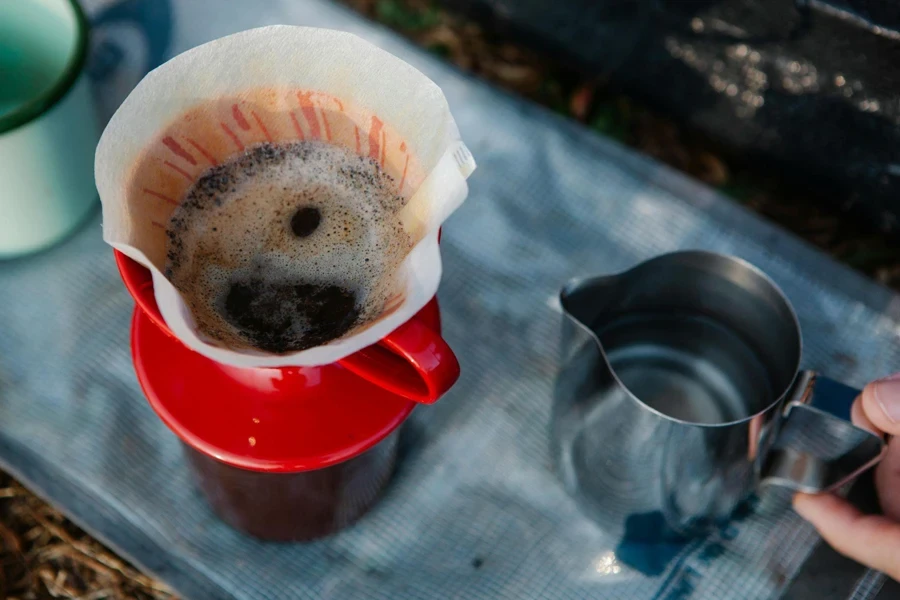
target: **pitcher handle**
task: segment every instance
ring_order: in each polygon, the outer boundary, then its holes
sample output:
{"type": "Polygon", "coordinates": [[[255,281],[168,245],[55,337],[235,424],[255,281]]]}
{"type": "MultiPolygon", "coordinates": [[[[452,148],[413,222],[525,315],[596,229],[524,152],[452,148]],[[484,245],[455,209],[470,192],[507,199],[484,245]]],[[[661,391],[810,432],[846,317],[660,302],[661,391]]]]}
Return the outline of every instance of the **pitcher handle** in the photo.
{"type": "Polygon", "coordinates": [[[784,409],[783,418],[767,453],[760,473],[762,485],[772,484],[807,493],[821,493],[835,490],[878,463],[886,451],[886,445],[881,436],[852,424],[850,416],[851,406],[861,391],[810,371],[799,373],[784,409]]]}
{"type": "Polygon", "coordinates": [[[340,360],[340,364],[352,372],[391,392],[422,404],[432,404],[448,391],[459,377],[460,369],[456,356],[438,332],[414,317],[374,345],[370,346],[340,360]]]}

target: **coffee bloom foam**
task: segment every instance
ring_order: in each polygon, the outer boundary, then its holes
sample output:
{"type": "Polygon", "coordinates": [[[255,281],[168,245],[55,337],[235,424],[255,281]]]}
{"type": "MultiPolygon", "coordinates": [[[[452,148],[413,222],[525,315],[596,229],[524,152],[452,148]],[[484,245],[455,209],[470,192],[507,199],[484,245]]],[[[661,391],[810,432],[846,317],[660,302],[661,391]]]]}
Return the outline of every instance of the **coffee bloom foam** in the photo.
{"type": "MultiPolygon", "coordinates": [[[[113,116],[98,145],[94,171],[103,206],[105,241],[151,270],[157,303],[169,328],[189,347],[213,359],[238,366],[308,366],[331,363],[378,341],[423,308],[437,290],[441,269],[437,235],[441,224],[464,200],[468,192],[465,180],[475,166],[438,87],[408,64],[350,34],[311,28],[276,26],[242,32],[186,51],[147,75],[113,116]],[[201,269],[199,280],[224,281],[226,272],[252,282],[251,272],[260,267],[285,278],[300,257],[309,283],[323,289],[334,286],[351,291],[359,314],[348,331],[335,340],[306,349],[284,353],[263,350],[204,333],[204,316],[195,294],[183,294],[173,283],[203,256],[169,248],[169,234],[176,234],[182,246],[209,251],[222,236],[205,236],[193,226],[179,229],[206,177],[267,151],[286,152],[284,163],[240,183],[241,199],[253,198],[254,211],[227,210],[195,220],[207,227],[225,227],[229,211],[234,223],[254,224],[236,246],[256,244],[258,262],[241,262],[231,250],[218,251],[226,270],[201,269]],[[298,173],[314,171],[311,163],[299,168],[289,150],[321,153],[331,165],[369,164],[384,176],[378,191],[372,188],[367,207],[381,215],[375,219],[338,184],[323,178],[316,190],[303,186],[298,173]],[[338,244],[297,244],[309,228],[310,236],[367,232],[338,252],[338,244]],[[312,196],[331,199],[319,206],[318,223],[311,212],[300,213],[301,195],[312,196]],[[290,180],[298,193],[266,194],[259,188],[290,180]],[[266,221],[283,219],[284,227],[260,240],[266,221]]],[[[232,306],[248,300],[237,291],[232,306]]]]}
{"type": "Polygon", "coordinates": [[[211,169],[192,186],[169,219],[166,276],[184,297],[199,329],[212,342],[231,349],[252,349],[277,353],[304,350],[349,334],[366,326],[393,307],[402,293],[394,276],[412,244],[397,216],[406,201],[396,193],[396,183],[370,158],[360,156],[343,147],[315,140],[278,145],[263,143],[211,169]]]}

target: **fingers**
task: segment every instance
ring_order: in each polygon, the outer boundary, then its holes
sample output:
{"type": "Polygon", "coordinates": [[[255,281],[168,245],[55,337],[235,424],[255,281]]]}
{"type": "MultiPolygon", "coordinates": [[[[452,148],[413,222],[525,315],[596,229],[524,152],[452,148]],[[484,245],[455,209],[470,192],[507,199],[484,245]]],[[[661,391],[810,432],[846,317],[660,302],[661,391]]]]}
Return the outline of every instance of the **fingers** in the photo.
{"type": "Polygon", "coordinates": [[[794,507],[797,512],[814,526],[822,537],[838,552],[872,568],[883,572],[896,580],[900,580],[900,524],[887,517],[879,515],[864,515],[846,501],[829,494],[817,495],[797,494],[794,499],[794,507]]]}
{"type": "Polygon", "coordinates": [[[863,390],[860,400],[862,411],[869,422],[882,432],[894,435],[900,435],[900,374],[870,383],[863,390]]]}
{"type": "MultiPolygon", "coordinates": [[[[850,504],[834,495],[827,494],[817,495],[797,494],[794,499],[794,508],[804,518],[813,524],[825,541],[842,554],[900,581],[900,522],[895,521],[900,517],[900,437],[891,440],[888,451],[876,471],[876,485],[885,515],[864,515],[850,504]]],[[[851,418],[856,425],[879,434],[900,435],[900,374],[868,384],[851,408],[851,418]]]]}
{"type": "Polygon", "coordinates": [[[887,451],[875,471],[875,484],[883,513],[894,520],[900,523],[900,437],[895,437],[889,441],[887,451]]]}
{"type": "Polygon", "coordinates": [[[883,432],[868,418],[863,408],[862,399],[862,394],[859,395],[851,406],[851,422],[857,426],[872,432],[879,436],[883,436],[883,432]]]}
{"type": "Polygon", "coordinates": [[[900,374],[896,374],[869,384],[853,404],[851,410],[851,419],[857,426],[870,430],[877,434],[888,433],[893,434],[893,438],[889,440],[885,454],[875,471],[875,484],[884,515],[900,522],[900,426],[897,422],[896,412],[900,409],[900,374]]]}

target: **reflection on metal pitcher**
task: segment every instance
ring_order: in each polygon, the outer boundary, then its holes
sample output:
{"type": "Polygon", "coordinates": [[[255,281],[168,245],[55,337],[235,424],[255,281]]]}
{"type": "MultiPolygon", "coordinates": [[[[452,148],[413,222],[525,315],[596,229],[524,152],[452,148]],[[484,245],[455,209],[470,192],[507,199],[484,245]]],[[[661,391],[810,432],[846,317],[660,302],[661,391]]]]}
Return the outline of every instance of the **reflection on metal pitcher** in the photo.
{"type": "Polygon", "coordinates": [[[622,274],[576,281],[563,288],[560,299],[564,310],[563,359],[555,390],[551,437],[554,456],[565,486],[601,526],[617,535],[642,537],[643,541],[665,543],[707,532],[729,520],[743,501],[762,485],[775,484],[806,492],[832,491],[878,461],[885,447],[882,438],[849,423],[849,409],[857,391],[799,368],[802,342],[798,321],[787,298],[767,276],[742,260],[704,252],[683,252],[657,257],[622,274]]]}

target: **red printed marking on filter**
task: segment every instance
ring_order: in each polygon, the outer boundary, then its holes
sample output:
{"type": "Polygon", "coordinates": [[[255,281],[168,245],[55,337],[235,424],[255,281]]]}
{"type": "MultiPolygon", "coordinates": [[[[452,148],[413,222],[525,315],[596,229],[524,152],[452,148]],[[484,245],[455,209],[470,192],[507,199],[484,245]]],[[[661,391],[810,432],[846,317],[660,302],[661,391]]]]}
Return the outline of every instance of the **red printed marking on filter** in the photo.
{"type": "Polygon", "coordinates": [[[329,122],[327,118],[326,112],[322,109],[321,114],[324,125],[326,136],[326,140],[330,142],[332,138],[331,137],[331,132],[329,122]]]}
{"type": "Polygon", "coordinates": [[[403,295],[401,291],[397,293],[392,295],[388,297],[385,301],[385,306],[389,306],[399,301],[403,301],[403,295]]]}
{"type": "Polygon", "coordinates": [[[167,136],[162,139],[162,143],[175,154],[181,158],[182,158],[192,165],[196,165],[197,163],[196,159],[181,146],[175,139],[170,136],[167,136]]]}
{"type": "Polygon", "coordinates": [[[300,105],[301,111],[309,126],[311,139],[315,140],[320,139],[320,127],[315,108],[311,100],[312,92],[298,92],[297,95],[300,105]]]}
{"type": "Polygon", "coordinates": [[[356,145],[356,153],[359,155],[361,151],[360,139],[359,134],[359,128],[356,126],[354,126],[355,137],[356,145]]]}
{"type": "Polygon", "coordinates": [[[405,182],[405,178],[406,178],[409,160],[409,156],[407,153],[405,160],[404,168],[398,190],[398,193],[402,192],[405,182]]]}
{"type": "Polygon", "coordinates": [[[233,141],[240,151],[244,151],[244,145],[235,133],[224,123],[220,123],[221,126],[226,133],[233,141]]]}
{"type": "Polygon", "coordinates": [[[385,313],[389,313],[394,311],[401,306],[404,300],[402,296],[396,296],[389,299],[385,304],[385,306],[382,312],[385,313]]]}
{"type": "Polygon", "coordinates": [[[305,138],[301,127],[293,111],[289,113],[296,132],[300,140],[304,140],[305,138]]]}
{"type": "Polygon", "coordinates": [[[218,163],[216,159],[209,152],[193,139],[187,138],[188,143],[192,145],[205,158],[211,165],[216,166],[218,163]]]}
{"type": "Polygon", "coordinates": [[[142,188],[142,192],[160,199],[166,201],[166,202],[175,206],[178,206],[179,203],[174,199],[170,197],[150,189],[146,188],[142,188]]]}
{"type": "Polygon", "coordinates": [[[379,139],[383,124],[381,120],[374,116],[372,116],[371,125],[369,133],[369,156],[374,160],[378,160],[380,152],[379,143],[379,139]]]}
{"type": "MultiPolygon", "coordinates": [[[[326,113],[323,108],[322,113],[322,118],[325,124],[326,134],[328,141],[331,141],[331,133],[328,119],[326,113]]],[[[332,99],[338,107],[339,112],[343,112],[344,108],[342,102],[336,98],[332,98],[332,99]]]]}
{"type": "Polygon", "coordinates": [[[380,166],[384,169],[385,162],[386,140],[386,135],[384,130],[382,128],[381,137],[381,143],[380,166]]]}
{"type": "Polygon", "coordinates": [[[251,111],[251,114],[256,122],[258,126],[263,133],[268,142],[273,142],[272,138],[269,132],[260,118],[255,111],[251,111]]]}
{"type": "Polygon", "coordinates": [[[242,130],[246,131],[250,131],[250,125],[241,111],[237,103],[232,106],[232,113],[235,120],[238,125],[242,130]]]}
{"type": "Polygon", "coordinates": [[[193,179],[191,175],[186,171],[178,166],[174,164],[169,161],[164,161],[164,165],[165,165],[179,173],[189,180],[193,179]]]}

